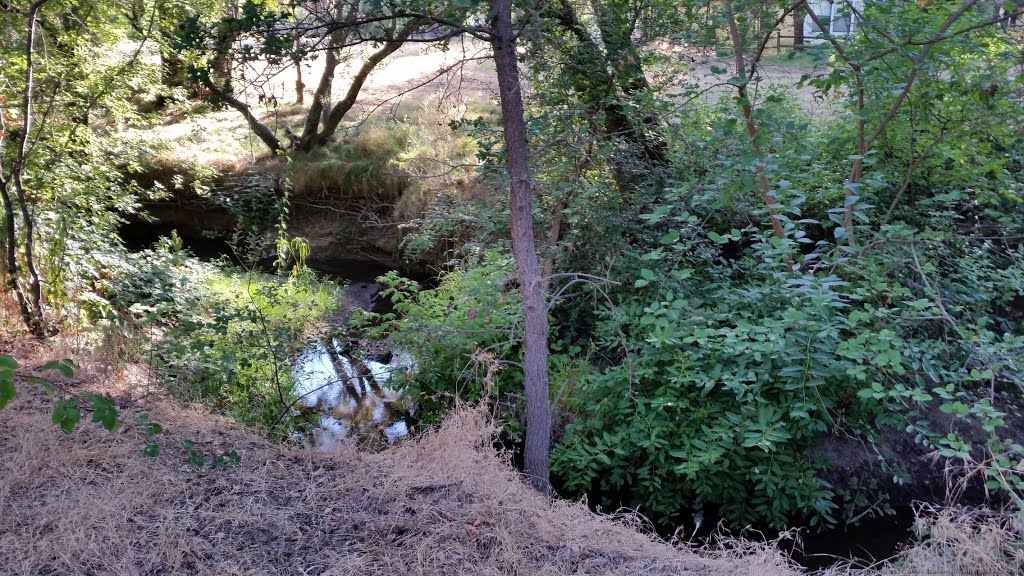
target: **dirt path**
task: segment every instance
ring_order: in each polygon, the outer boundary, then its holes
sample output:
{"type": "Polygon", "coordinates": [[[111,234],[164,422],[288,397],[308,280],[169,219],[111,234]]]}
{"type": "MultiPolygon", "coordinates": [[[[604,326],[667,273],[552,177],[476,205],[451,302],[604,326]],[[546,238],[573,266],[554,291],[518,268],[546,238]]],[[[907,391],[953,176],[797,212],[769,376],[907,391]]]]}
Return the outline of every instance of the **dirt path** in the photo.
{"type": "MultiPolygon", "coordinates": [[[[776,58],[760,66],[758,75],[760,80],[753,91],[755,105],[767,92],[774,91],[783,92],[794,97],[804,110],[814,117],[835,117],[841,110],[842,102],[834,97],[822,98],[815,94],[815,89],[810,86],[797,87],[804,74],[814,76],[827,73],[827,67],[820,65],[816,66],[799,60],[788,62],[783,58],[776,58]]],[[[722,97],[735,95],[735,88],[727,83],[733,73],[715,74],[711,72],[712,67],[728,70],[734,65],[729,61],[718,59],[706,59],[693,64],[693,70],[688,77],[703,93],[698,100],[710,105],[722,97]]]]}

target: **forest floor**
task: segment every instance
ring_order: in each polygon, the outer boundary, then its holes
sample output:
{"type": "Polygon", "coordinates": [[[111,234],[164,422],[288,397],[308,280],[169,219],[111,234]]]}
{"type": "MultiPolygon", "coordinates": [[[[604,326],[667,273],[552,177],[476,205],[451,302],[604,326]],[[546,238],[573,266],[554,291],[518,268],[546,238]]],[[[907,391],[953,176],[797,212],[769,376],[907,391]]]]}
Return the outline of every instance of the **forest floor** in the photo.
{"type": "MultiPolygon", "coordinates": [[[[802,572],[771,544],[729,540],[711,549],[658,540],[640,515],[597,515],[581,503],[547,499],[532,490],[491,443],[493,428],[479,410],[459,410],[436,430],[375,453],[345,449],[327,453],[273,444],[199,407],[181,405],[158,391],[143,368],[134,365],[112,370],[100,360],[85,361],[76,379],[58,382],[59,395],[95,391],[115,396],[122,422],[115,434],[85,421],[69,436],[50,423],[51,398],[20,380],[19,395],[0,416],[0,575],[318,574],[347,575],[567,575],[572,574],[789,576],[802,572]],[[182,441],[209,457],[236,452],[242,457],[238,466],[193,468],[182,441]],[[144,414],[164,428],[157,436],[148,437],[136,420],[144,414]],[[163,448],[155,458],[139,453],[152,438],[163,448]]],[[[867,576],[945,574],[1011,574],[1022,566],[1007,560],[1010,533],[1000,525],[942,515],[931,521],[933,540],[903,553],[898,562],[858,573],[867,576]]],[[[3,349],[21,359],[27,375],[47,360],[65,357],[68,350],[5,338],[3,349]]],[[[824,574],[849,574],[850,569],[836,566],[824,574]]]]}

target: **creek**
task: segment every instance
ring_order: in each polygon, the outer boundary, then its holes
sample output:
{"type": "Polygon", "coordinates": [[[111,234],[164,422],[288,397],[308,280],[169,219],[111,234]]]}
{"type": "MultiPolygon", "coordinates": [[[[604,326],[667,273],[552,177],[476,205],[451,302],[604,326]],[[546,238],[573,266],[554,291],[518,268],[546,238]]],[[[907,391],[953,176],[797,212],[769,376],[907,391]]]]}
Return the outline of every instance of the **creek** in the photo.
{"type": "MultiPolygon", "coordinates": [[[[321,254],[307,264],[320,276],[344,286],[340,313],[332,320],[331,333],[309,342],[293,362],[292,369],[299,411],[317,423],[309,436],[300,439],[322,450],[333,450],[348,443],[371,445],[393,442],[409,433],[415,411],[415,404],[388,384],[393,375],[412,368],[412,360],[407,354],[385,348],[383,343],[357,341],[348,333],[348,321],[354,308],[378,312],[386,311],[386,305],[376,297],[382,287],[374,281],[377,277],[396,269],[394,265],[343,255],[321,254]]],[[[145,249],[177,228],[168,225],[132,222],[122,226],[120,233],[126,245],[134,249],[145,249]]],[[[191,253],[203,259],[217,259],[225,256],[238,262],[230,245],[225,240],[187,232],[180,236],[191,253]]],[[[260,263],[260,268],[271,269],[272,262],[260,263]]],[[[398,270],[409,276],[410,270],[398,270]]],[[[414,272],[411,276],[423,276],[414,272]]]]}
{"type": "MultiPolygon", "coordinates": [[[[296,384],[296,393],[302,406],[318,415],[318,427],[314,430],[310,439],[316,448],[330,451],[351,441],[372,442],[381,440],[392,443],[409,433],[410,418],[415,415],[415,406],[406,396],[389,385],[395,374],[407,372],[414,367],[410,356],[399,351],[379,348],[373,353],[355,353],[360,342],[347,339],[343,326],[338,326],[340,332],[320,338],[310,343],[294,364],[293,373],[296,384]]],[[[375,283],[358,282],[347,285],[344,306],[356,306],[366,309],[372,309],[372,300],[353,298],[352,293],[367,295],[380,289],[375,283]]]]}

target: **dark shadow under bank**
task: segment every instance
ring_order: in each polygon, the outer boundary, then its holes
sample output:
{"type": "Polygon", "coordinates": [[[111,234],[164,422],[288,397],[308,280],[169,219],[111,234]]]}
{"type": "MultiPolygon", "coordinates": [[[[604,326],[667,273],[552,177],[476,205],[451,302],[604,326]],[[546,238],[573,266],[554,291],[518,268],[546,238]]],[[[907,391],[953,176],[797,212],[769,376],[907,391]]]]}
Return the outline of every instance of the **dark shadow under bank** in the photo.
{"type": "Polygon", "coordinates": [[[800,536],[801,542],[786,542],[782,548],[791,552],[794,560],[806,568],[816,570],[826,568],[838,562],[853,561],[856,567],[865,567],[876,562],[889,559],[914,543],[914,530],[915,514],[912,506],[902,506],[894,509],[894,514],[875,517],[863,520],[852,526],[841,526],[825,532],[817,533],[805,531],[800,536]]]}
{"type": "MultiPolygon", "coordinates": [[[[327,277],[340,281],[374,283],[377,277],[396,270],[404,276],[422,283],[429,283],[432,277],[428,265],[417,262],[405,262],[394,259],[385,259],[356,254],[324,254],[310,253],[306,263],[310,269],[327,277]]],[[[176,232],[190,252],[203,259],[215,259],[225,257],[236,264],[244,264],[224,236],[201,234],[185,231],[171,223],[131,221],[124,224],[119,228],[119,235],[127,248],[134,250],[150,249],[161,237],[169,237],[176,232]]],[[[264,257],[257,262],[257,268],[268,271],[273,269],[274,257],[264,257]]]]}
{"type": "MultiPolygon", "coordinates": [[[[694,545],[719,544],[722,534],[754,541],[778,541],[778,547],[790,556],[794,562],[809,570],[822,570],[838,564],[862,568],[893,558],[906,549],[917,543],[915,502],[938,502],[942,500],[930,486],[907,487],[890,493],[892,503],[887,514],[875,509],[876,514],[865,513],[855,522],[841,522],[826,530],[811,528],[807,519],[793,518],[788,525],[795,530],[786,530],[793,538],[780,538],[781,530],[763,525],[738,526],[730,525],[720,518],[714,508],[709,506],[702,510],[681,509],[677,515],[686,530],[675,533],[678,525],[662,522],[663,518],[652,517],[639,510],[648,520],[658,536],[668,541],[678,538],[694,545]]],[[[587,504],[598,513],[628,512],[634,509],[625,494],[610,494],[594,489],[587,493],[587,504]]],[[[503,436],[494,441],[495,448],[506,453],[515,467],[522,472],[524,468],[522,442],[503,436]]],[[[962,495],[964,505],[1002,505],[1007,503],[987,500],[980,486],[974,486],[962,495]]],[[[563,488],[562,480],[556,476],[551,479],[555,493],[563,497],[574,496],[563,488]]]]}

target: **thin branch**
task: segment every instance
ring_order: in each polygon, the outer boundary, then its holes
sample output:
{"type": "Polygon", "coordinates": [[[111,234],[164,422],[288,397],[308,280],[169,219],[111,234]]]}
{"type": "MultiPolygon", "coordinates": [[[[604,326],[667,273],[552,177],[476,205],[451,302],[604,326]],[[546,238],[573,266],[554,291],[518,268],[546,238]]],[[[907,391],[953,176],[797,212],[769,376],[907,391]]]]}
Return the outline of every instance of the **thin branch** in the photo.
{"type": "Polygon", "coordinates": [[[795,0],[797,1],[785,8],[781,14],[776,19],[770,28],[768,32],[764,34],[760,43],[751,60],[751,66],[749,78],[753,79],[756,69],[771,38],[774,34],[776,29],[796,10],[805,5],[806,0],[795,0]]]}
{"type": "Polygon", "coordinates": [[[401,48],[405,41],[413,32],[424,24],[424,20],[413,20],[400,29],[393,40],[386,42],[382,48],[371,55],[363,64],[353,78],[345,97],[332,108],[324,124],[322,131],[303,143],[305,147],[323,143],[331,138],[344,117],[355,103],[365,81],[380,62],[401,48]]]}
{"type": "MultiPolygon", "coordinates": [[[[752,79],[746,75],[744,60],[742,52],[742,42],[736,19],[735,13],[731,0],[724,0],[723,9],[728,13],[728,28],[733,46],[736,73],[740,81],[736,84],[736,88],[749,139],[750,144],[756,158],[755,171],[761,187],[761,195],[766,206],[775,237],[780,241],[785,239],[785,233],[775,207],[775,201],[772,195],[771,185],[767,177],[762,151],[757,141],[757,128],[753,114],[753,108],[748,93],[748,82],[752,79]]],[[[793,268],[792,260],[788,258],[787,267],[791,272],[793,268]]]]}

